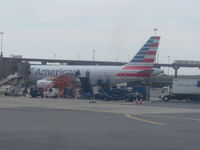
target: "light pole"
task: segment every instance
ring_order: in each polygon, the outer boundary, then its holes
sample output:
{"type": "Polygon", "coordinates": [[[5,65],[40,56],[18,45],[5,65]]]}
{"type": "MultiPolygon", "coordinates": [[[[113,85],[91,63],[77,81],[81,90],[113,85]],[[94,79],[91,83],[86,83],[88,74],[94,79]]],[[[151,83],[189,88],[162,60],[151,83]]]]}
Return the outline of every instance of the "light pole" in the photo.
{"type": "Polygon", "coordinates": [[[168,56],[168,76],[169,74],[169,68],[170,60],[170,56],[168,56]]]}
{"type": "Polygon", "coordinates": [[[3,32],[0,32],[1,36],[1,57],[3,57],[3,32]]]}
{"type": "Polygon", "coordinates": [[[119,52],[117,52],[117,60],[119,63],[119,52]]]}
{"type": "MultiPolygon", "coordinates": [[[[159,49],[157,49],[157,63],[159,63],[159,49]]],[[[158,29],[156,28],[153,29],[155,33],[155,36],[157,36],[157,33],[158,29]]]]}
{"type": "Polygon", "coordinates": [[[79,60],[79,51],[77,51],[77,60],[79,60]]]}
{"type": "Polygon", "coordinates": [[[156,28],[153,29],[155,33],[155,37],[156,36],[158,29],[156,28]]]}
{"type": "Polygon", "coordinates": [[[95,50],[93,50],[93,62],[95,58],[95,50]]]}
{"type": "Polygon", "coordinates": [[[128,63],[129,61],[130,57],[129,59],[130,55],[128,53],[128,63]]]}

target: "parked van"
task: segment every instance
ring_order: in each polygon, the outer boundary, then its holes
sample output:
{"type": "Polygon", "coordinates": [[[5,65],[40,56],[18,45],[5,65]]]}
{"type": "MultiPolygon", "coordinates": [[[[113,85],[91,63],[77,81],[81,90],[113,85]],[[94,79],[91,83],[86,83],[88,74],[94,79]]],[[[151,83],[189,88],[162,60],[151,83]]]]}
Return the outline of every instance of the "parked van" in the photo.
{"type": "Polygon", "coordinates": [[[46,92],[44,92],[44,97],[45,97],[48,98],[46,97],[58,98],[59,96],[59,90],[56,88],[48,88],[46,92]]]}

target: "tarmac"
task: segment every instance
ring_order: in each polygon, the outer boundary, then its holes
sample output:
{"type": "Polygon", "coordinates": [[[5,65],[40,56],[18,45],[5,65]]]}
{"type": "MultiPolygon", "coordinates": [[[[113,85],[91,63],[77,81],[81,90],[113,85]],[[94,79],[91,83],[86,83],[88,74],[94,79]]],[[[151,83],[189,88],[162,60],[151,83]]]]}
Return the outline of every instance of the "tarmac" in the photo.
{"type": "Polygon", "coordinates": [[[199,150],[200,124],[200,103],[187,103],[178,101],[170,102],[155,101],[145,102],[142,104],[136,104],[133,102],[113,101],[109,102],[105,101],[96,101],[96,103],[90,103],[90,100],[61,99],[17,97],[8,97],[0,96],[0,149],[7,150],[42,150],[46,149],[51,150],[108,150],[131,150],[135,149],[150,150],[169,150],[167,149],[176,150],[186,150],[190,149],[195,150],[199,150]]]}

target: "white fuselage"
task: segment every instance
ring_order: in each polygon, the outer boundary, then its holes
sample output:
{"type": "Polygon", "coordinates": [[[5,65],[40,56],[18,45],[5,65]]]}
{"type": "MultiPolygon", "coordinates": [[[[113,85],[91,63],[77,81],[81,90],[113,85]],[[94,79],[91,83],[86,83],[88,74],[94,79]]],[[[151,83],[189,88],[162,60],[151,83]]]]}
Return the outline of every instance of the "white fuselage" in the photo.
{"type": "Polygon", "coordinates": [[[126,82],[130,82],[136,80],[143,80],[144,78],[148,78],[155,75],[161,74],[163,72],[159,69],[153,68],[153,63],[155,62],[156,54],[157,49],[159,44],[160,36],[153,36],[148,39],[148,40],[143,46],[136,54],[131,61],[126,64],[123,66],[69,66],[65,66],[59,65],[55,66],[49,65],[31,65],[30,72],[30,80],[39,80],[47,78],[51,78],[67,74],[75,73],[75,76],[84,77],[89,77],[92,85],[93,84],[94,85],[99,82],[103,83],[107,83],[110,85],[114,85],[118,83],[126,82]]]}
{"type": "Polygon", "coordinates": [[[46,65],[31,65],[29,79],[33,81],[34,80],[35,81],[47,78],[51,78],[62,75],[67,74],[74,73],[75,75],[78,71],[80,77],[86,77],[88,74],[89,71],[89,76],[92,84],[94,85],[95,84],[100,80],[104,83],[108,83],[112,85],[114,85],[118,83],[127,82],[133,81],[136,80],[144,79],[144,77],[129,77],[117,76],[117,74],[121,72],[121,66],[66,66],[58,65],[54,66],[46,65]]]}

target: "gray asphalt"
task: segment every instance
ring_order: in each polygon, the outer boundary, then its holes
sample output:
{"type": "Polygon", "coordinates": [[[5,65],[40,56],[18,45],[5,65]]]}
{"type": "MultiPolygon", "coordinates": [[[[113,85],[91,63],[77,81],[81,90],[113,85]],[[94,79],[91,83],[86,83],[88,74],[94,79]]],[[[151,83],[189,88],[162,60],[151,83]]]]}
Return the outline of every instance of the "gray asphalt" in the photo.
{"type": "Polygon", "coordinates": [[[51,99],[45,100],[40,104],[41,99],[13,98],[0,97],[0,149],[5,150],[67,150],[128,150],[138,149],[145,150],[189,150],[199,150],[200,124],[200,112],[198,112],[200,104],[195,105],[194,109],[191,108],[193,104],[189,104],[175,103],[154,103],[148,102],[138,106],[127,103],[119,102],[121,103],[113,102],[106,103],[102,102],[98,102],[95,104],[91,104],[87,101],[75,102],[80,107],[74,107],[70,100],[60,100],[56,101],[51,99]],[[111,112],[107,110],[113,107],[116,108],[116,105],[123,108],[127,107],[127,109],[136,109],[134,112],[138,111],[138,113],[121,113],[126,111],[119,110],[119,114],[115,111],[111,112]],[[165,113],[154,111],[151,112],[152,108],[157,108],[162,111],[160,108],[168,110],[174,110],[170,113],[165,113]],[[104,105],[109,105],[100,113],[98,105],[100,105],[100,109],[104,105]],[[43,106],[43,102],[48,103],[48,108],[43,106]],[[140,109],[149,109],[142,113],[140,109]],[[169,105],[173,106],[173,109],[168,109],[169,105]],[[62,105],[66,104],[71,106],[65,107],[62,105]],[[56,106],[50,108],[50,104],[56,106]],[[179,113],[175,113],[177,108],[179,113]],[[83,104],[84,110],[81,109],[83,104]],[[33,101],[37,101],[37,103],[33,103],[33,101]],[[61,103],[62,107],[57,103],[61,103]],[[93,111],[96,107],[97,111],[93,111]]]}

